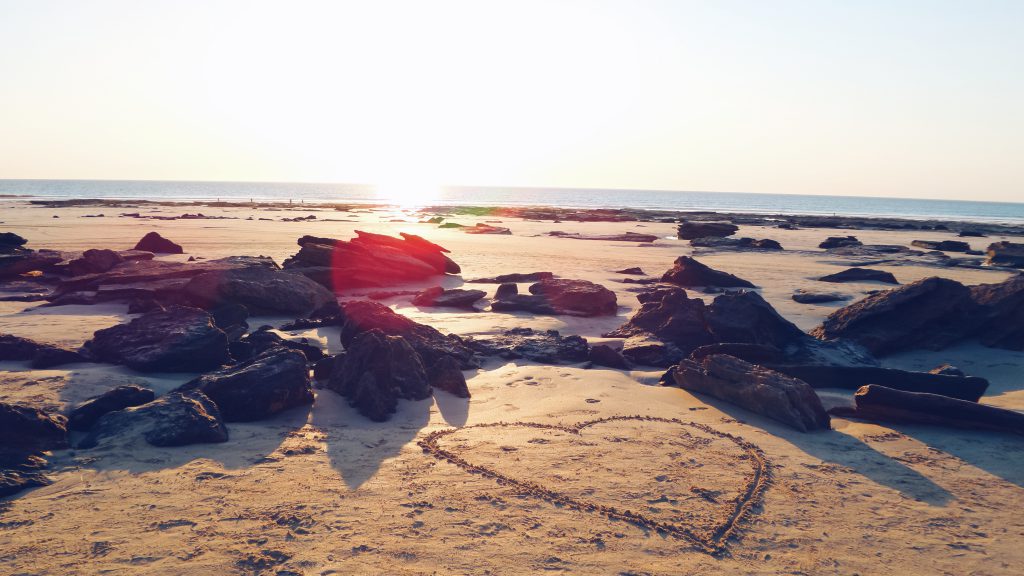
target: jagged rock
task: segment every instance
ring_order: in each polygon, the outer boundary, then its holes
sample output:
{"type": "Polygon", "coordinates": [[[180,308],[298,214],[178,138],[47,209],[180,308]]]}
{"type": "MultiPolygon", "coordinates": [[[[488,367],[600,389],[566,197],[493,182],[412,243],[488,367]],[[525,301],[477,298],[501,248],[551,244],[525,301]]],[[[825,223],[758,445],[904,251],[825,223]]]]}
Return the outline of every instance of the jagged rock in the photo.
{"type": "Polygon", "coordinates": [[[792,296],[793,300],[799,303],[809,304],[820,303],[826,303],[849,300],[850,296],[841,293],[833,292],[821,292],[803,289],[798,289],[792,296]]]}
{"type": "Polygon", "coordinates": [[[518,294],[518,288],[516,283],[504,283],[499,285],[495,292],[494,299],[497,300],[507,299],[518,294]]]}
{"type": "Polygon", "coordinates": [[[396,409],[398,398],[417,400],[424,399],[430,395],[431,390],[421,358],[405,339],[399,336],[388,336],[376,328],[356,335],[347,348],[345,361],[335,366],[326,386],[345,397],[360,413],[374,421],[386,421],[396,409]]]}
{"type": "Polygon", "coordinates": [[[32,407],[0,402],[0,447],[6,450],[28,453],[58,449],[67,447],[67,419],[61,415],[48,413],[32,407]]]}
{"type": "Polygon", "coordinates": [[[677,235],[679,239],[688,240],[710,237],[725,237],[733,235],[738,231],[738,227],[734,224],[722,222],[706,222],[684,221],[677,228],[677,235]]]}
{"type": "Polygon", "coordinates": [[[467,283],[487,283],[498,284],[513,283],[536,282],[548,279],[554,278],[554,274],[550,272],[534,272],[532,273],[513,273],[489,277],[466,280],[467,283]]]}
{"type": "Polygon", "coordinates": [[[201,392],[193,391],[188,393],[172,392],[147,404],[107,413],[96,422],[89,433],[79,444],[78,448],[92,448],[111,437],[141,435],[149,444],[160,447],[170,447],[201,443],[218,443],[228,441],[228,433],[216,404],[201,392]]]}
{"type": "Polygon", "coordinates": [[[432,365],[443,356],[452,356],[458,361],[461,369],[478,368],[472,351],[457,335],[445,335],[432,327],[418,323],[377,302],[359,300],[346,302],[343,307],[344,313],[344,321],[341,332],[341,342],[347,347],[358,334],[376,329],[387,335],[403,337],[419,354],[426,365],[432,365]]]}
{"type": "Polygon", "coordinates": [[[213,308],[209,311],[215,325],[223,331],[228,332],[237,327],[244,328],[248,328],[247,320],[249,316],[249,311],[247,307],[241,304],[231,302],[227,302],[213,308]]]}
{"type": "Polygon", "coordinates": [[[633,275],[646,275],[644,271],[639,267],[632,267],[619,270],[614,272],[618,274],[633,275]]]}
{"type": "Polygon", "coordinates": [[[775,370],[803,380],[815,388],[838,388],[854,390],[868,384],[877,384],[906,391],[939,394],[970,401],[977,401],[985,392],[989,384],[987,380],[982,378],[907,371],[888,368],[851,366],[781,364],[769,363],[768,366],[775,370]]]}
{"type": "Polygon", "coordinates": [[[908,392],[872,384],[859,389],[854,396],[856,409],[843,408],[831,410],[835,415],[875,421],[924,424],[969,429],[989,430],[1024,435],[1024,415],[1019,412],[933,394],[908,392]]]}
{"type": "Polygon", "coordinates": [[[968,242],[948,240],[939,241],[917,240],[913,240],[910,245],[930,250],[934,250],[954,252],[966,252],[971,249],[968,242]]]}
{"type": "Polygon", "coordinates": [[[178,391],[185,392],[199,390],[211,399],[219,408],[223,418],[227,422],[260,420],[297,406],[312,404],[313,394],[306,357],[301,352],[276,347],[250,360],[213,372],[205,374],[181,386],[178,391]]]}
{"type": "Polygon", "coordinates": [[[660,340],[649,334],[642,333],[627,337],[623,344],[621,355],[635,364],[659,367],[667,367],[676,364],[686,356],[685,352],[672,343],[660,340]]]}
{"type": "Polygon", "coordinates": [[[68,418],[68,427],[73,430],[80,431],[88,431],[103,415],[114,411],[145,404],[154,400],[156,395],[150,389],[132,385],[115,388],[84,402],[71,411],[68,418]]]}
{"type": "Polygon", "coordinates": [[[44,486],[53,483],[44,473],[47,463],[41,454],[7,449],[0,446],[0,498],[7,497],[29,488],[44,486]]]}
{"type": "Polygon", "coordinates": [[[730,274],[713,269],[688,256],[681,256],[675,260],[673,268],[666,272],[662,277],[661,281],[684,287],[742,287],[753,288],[754,284],[730,274]]]}
{"type": "Polygon", "coordinates": [[[100,273],[108,271],[125,260],[121,254],[115,251],[107,249],[90,249],[83,252],[81,257],[70,261],[64,268],[67,272],[73,276],[77,276],[85,274],[100,273]]]}
{"type": "Polygon", "coordinates": [[[863,243],[854,236],[848,236],[844,237],[829,237],[824,241],[819,244],[819,248],[826,249],[857,246],[861,246],[863,243]]]}
{"type": "Polygon", "coordinates": [[[151,372],[157,371],[172,372],[199,372],[219,367],[229,360],[227,336],[213,324],[212,317],[203,310],[180,306],[170,306],[165,310],[146,313],[126,323],[97,331],[92,339],[83,345],[83,351],[86,355],[99,361],[125,365],[136,370],[151,372]]]}
{"type": "Polygon", "coordinates": [[[758,293],[751,291],[725,293],[716,297],[705,313],[705,323],[715,342],[747,343],[768,345],[781,348],[807,338],[804,332],[776,312],[758,293]]]}
{"type": "Polygon", "coordinates": [[[612,368],[625,370],[630,368],[630,363],[620,352],[605,344],[599,344],[591,347],[589,359],[593,364],[612,368]]]}
{"type": "Polygon", "coordinates": [[[585,240],[608,241],[638,242],[643,243],[652,243],[660,237],[656,235],[628,232],[621,234],[593,235],[589,235],[577,233],[569,233],[557,231],[552,231],[547,235],[561,238],[565,238],[585,240]]]}
{"type": "Polygon", "coordinates": [[[747,237],[737,238],[705,237],[703,238],[696,238],[690,241],[691,246],[697,247],[744,250],[783,250],[782,244],[776,241],[771,239],[756,239],[747,237]]]}
{"type": "Polygon", "coordinates": [[[991,265],[1024,268],[1024,243],[1014,243],[1006,241],[1001,241],[989,245],[986,252],[988,257],[985,263],[991,265]]]}
{"type": "Polygon", "coordinates": [[[930,374],[936,374],[940,375],[964,377],[966,374],[962,370],[957,367],[947,363],[945,363],[929,371],[930,374]]]}
{"type": "Polygon", "coordinates": [[[17,248],[8,253],[0,253],[0,278],[6,278],[15,277],[25,273],[39,271],[44,272],[49,271],[66,258],[62,253],[50,250],[33,250],[21,248],[17,248]]]}
{"type": "Polygon", "coordinates": [[[966,230],[961,230],[958,234],[959,237],[986,237],[986,234],[976,230],[964,229],[966,230]]]}
{"type": "Polygon", "coordinates": [[[762,365],[779,362],[784,358],[782,350],[770,345],[746,343],[716,343],[702,346],[689,353],[692,360],[699,361],[708,356],[720,354],[724,354],[735,357],[750,363],[762,365]]]}
{"type": "Polygon", "coordinates": [[[584,280],[562,279],[547,279],[531,285],[528,290],[533,294],[544,297],[558,313],[587,316],[614,315],[617,311],[617,302],[615,293],[608,289],[598,284],[584,280]]]}
{"type": "Polygon", "coordinates": [[[472,309],[475,303],[486,296],[486,292],[482,290],[450,289],[445,289],[439,286],[430,288],[419,293],[413,298],[412,303],[417,306],[432,307],[444,307],[467,308],[472,309]]]}
{"type": "Polygon", "coordinates": [[[130,314],[140,314],[164,309],[163,305],[158,302],[154,299],[149,297],[141,297],[133,300],[129,303],[127,312],[130,314]]]}
{"type": "Polygon", "coordinates": [[[556,330],[536,331],[530,328],[513,328],[493,337],[470,340],[469,344],[480,354],[490,356],[496,355],[508,359],[516,359],[523,358],[537,362],[551,364],[584,362],[589,358],[590,348],[585,339],[576,335],[562,336],[556,330]]]}
{"type": "Polygon", "coordinates": [[[231,355],[235,360],[242,361],[251,359],[273,349],[283,348],[300,352],[310,362],[318,361],[324,357],[324,351],[319,347],[309,343],[305,337],[298,340],[287,339],[272,331],[266,326],[261,328],[230,343],[229,348],[231,355]]]}
{"type": "Polygon", "coordinates": [[[1003,282],[995,284],[984,284],[970,287],[971,298],[980,307],[976,315],[978,324],[976,332],[982,344],[987,346],[1012,350],[1024,351],[1024,274],[1018,274],[1003,282]]]}
{"type": "Polygon", "coordinates": [[[900,284],[891,272],[855,267],[818,278],[819,281],[835,283],[875,281],[892,284],[900,284]]]}
{"type": "Polygon", "coordinates": [[[931,277],[895,289],[877,293],[833,312],[810,334],[821,339],[847,338],[860,344],[876,355],[883,355],[914,348],[940,349],[965,337],[976,323],[973,317],[976,306],[972,300],[970,290],[958,282],[937,277],[931,277]]]}
{"type": "Polygon", "coordinates": [[[87,361],[84,357],[77,352],[46,344],[39,343],[29,339],[0,333],[0,361],[28,361],[33,369],[44,369],[65,364],[87,361]]]}
{"type": "Polygon", "coordinates": [[[498,312],[527,312],[544,315],[556,315],[560,312],[552,306],[545,297],[541,296],[514,293],[510,294],[506,294],[499,299],[497,298],[491,302],[491,311],[498,312]]]}
{"type": "Polygon", "coordinates": [[[10,232],[2,232],[0,235],[0,253],[10,253],[24,246],[27,242],[27,240],[17,234],[10,232]]]}
{"type": "Polygon", "coordinates": [[[208,309],[227,303],[241,304],[254,313],[279,313],[299,315],[308,315],[336,301],[334,294],[323,286],[304,276],[262,267],[211,272],[196,276],[185,286],[184,291],[196,305],[208,309]]]}
{"type": "Polygon", "coordinates": [[[329,379],[336,365],[340,367],[340,363],[344,362],[345,354],[340,353],[334,356],[326,356],[315,362],[313,370],[313,379],[318,382],[326,383],[329,379]]]}
{"type": "Polygon", "coordinates": [[[148,233],[135,245],[134,250],[146,251],[158,254],[181,254],[184,252],[181,246],[163,237],[158,233],[154,231],[148,233]]]}
{"type": "Polygon", "coordinates": [[[442,390],[461,398],[469,398],[470,394],[465,377],[459,366],[458,362],[453,358],[449,356],[442,357],[427,370],[428,381],[433,388],[442,390]]]}
{"type": "Polygon", "coordinates": [[[682,388],[715,397],[786,424],[802,432],[830,429],[830,420],[815,392],[807,383],[772,370],[726,355],[710,355],[699,361],[683,360],[672,374],[675,384],[682,388]]]}
{"type": "MultiPolygon", "coordinates": [[[[702,300],[688,298],[685,290],[672,286],[652,288],[637,295],[641,305],[630,320],[619,328],[604,335],[608,337],[623,338],[646,334],[677,345],[684,349],[686,353],[695,348],[712,342],[712,338],[706,329],[705,316],[706,308],[702,300]]],[[[623,354],[635,362],[647,364],[631,357],[632,347],[629,353],[625,348],[623,354]]],[[[644,353],[644,358],[649,360],[650,356],[644,353]]]]}

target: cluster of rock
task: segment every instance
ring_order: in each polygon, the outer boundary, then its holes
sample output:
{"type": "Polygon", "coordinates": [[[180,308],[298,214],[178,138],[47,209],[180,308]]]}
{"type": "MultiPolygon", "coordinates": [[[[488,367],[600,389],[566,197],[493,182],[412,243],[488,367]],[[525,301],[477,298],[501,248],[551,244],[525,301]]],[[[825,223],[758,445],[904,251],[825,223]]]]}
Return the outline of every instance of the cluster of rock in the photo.
{"type": "Polygon", "coordinates": [[[1024,268],[1024,243],[1014,243],[1005,241],[990,244],[986,250],[987,258],[986,263],[990,265],[1020,268],[1024,268]]]}
{"type": "Polygon", "coordinates": [[[756,239],[748,237],[743,237],[736,239],[732,238],[710,237],[704,237],[690,240],[690,244],[695,247],[723,249],[746,250],[761,250],[774,251],[783,250],[782,245],[778,241],[770,239],[756,239]]]}
{"type": "Polygon", "coordinates": [[[558,231],[552,231],[547,235],[561,238],[565,238],[585,240],[634,242],[643,243],[651,243],[660,238],[656,235],[631,232],[626,232],[622,234],[594,235],[589,235],[577,233],[570,233],[558,231]]]}
{"type": "Polygon", "coordinates": [[[598,284],[584,280],[546,278],[529,286],[529,294],[520,294],[515,283],[508,282],[500,285],[491,304],[491,310],[503,312],[522,311],[536,314],[589,316],[614,315],[617,311],[617,298],[614,292],[598,284]]]}

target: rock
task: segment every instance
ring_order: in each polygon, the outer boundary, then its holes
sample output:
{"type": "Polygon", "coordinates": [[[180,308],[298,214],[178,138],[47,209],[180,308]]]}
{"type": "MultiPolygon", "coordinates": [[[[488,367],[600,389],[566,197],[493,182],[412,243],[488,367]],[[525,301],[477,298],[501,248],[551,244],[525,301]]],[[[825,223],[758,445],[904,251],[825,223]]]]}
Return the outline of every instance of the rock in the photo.
{"type": "Polygon", "coordinates": [[[319,347],[309,343],[305,337],[298,340],[287,339],[274,332],[270,331],[269,327],[263,327],[240,338],[228,346],[234,360],[242,361],[251,359],[273,349],[286,349],[300,352],[308,361],[313,362],[317,361],[324,357],[324,351],[319,347]]]}
{"type": "Polygon", "coordinates": [[[218,443],[228,441],[228,433],[216,404],[200,392],[194,391],[188,393],[172,392],[149,403],[108,413],[100,418],[77,447],[82,448],[92,448],[110,437],[141,435],[151,446],[170,447],[201,443],[218,443]]]}
{"type": "Polygon", "coordinates": [[[1024,351],[1024,274],[1018,274],[1000,283],[994,284],[984,284],[970,287],[971,298],[979,308],[976,315],[977,323],[976,333],[982,344],[992,347],[1020,351],[1024,351]]]}
{"type": "Polygon", "coordinates": [[[906,391],[938,394],[970,401],[977,401],[986,392],[989,382],[982,378],[907,371],[889,368],[871,367],[857,367],[826,365],[806,365],[769,363],[768,367],[804,381],[814,388],[837,388],[855,390],[867,384],[877,384],[906,391]]]}
{"type": "Polygon", "coordinates": [[[0,402],[0,447],[6,451],[14,451],[27,453],[59,449],[68,447],[67,434],[67,419],[61,415],[48,413],[32,407],[0,402]]]}
{"type": "Polygon", "coordinates": [[[629,337],[624,341],[621,353],[623,357],[635,364],[659,367],[668,367],[676,364],[687,355],[680,348],[671,343],[667,343],[648,334],[641,333],[629,337]]]}
{"type": "Polygon", "coordinates": [[[598,284],[584,280],[562,279],[547,279],[531,285],[529,290],[532,294],[544,297],[558,313],[586,316],[613,315],[617,313],[617,302],[615,293],[608,289],[598,284]]]}
{"type": "Polygon", "coordinates": [[[744,343],[716,343],[699,347],[690,353],[690,360],[699,361],[708,356],[720,354],[724,354],[735,357],[750,363],[763,365],[782,361],[784,356],[782,350],[771,345],[744,343]]]}
{"type": "Polygon", "coordinates": [[[10,253],[22,247],[27,243],[26,239],[12,232],[0,232],[0,253],[10,253]]]}
{"type": "Polygon", "coordinates": [[[780,315],[757,292],[745,291],[744,292],[726,293],[717,296],[705,312],[705,323],[715,342],[762,344],[781,348],[807,338],[805,333],[780,315]]]}
{"type": "Polygon", "coordinates": [[[181,246],[163,237],[158,233],[154,231],[148,233],[135,245],[134,250],[146,251],[158,254],[181,254],[184,252],[181,246]]]}
{"type": "Polygon", "coordinates": [[[779,242],[769,239],[755,239],[747,237],[736,239],[731,238],[709,237],[703,238],[696,238],[690,241],[690,244],[695,247],[746,250],[784,250],[779,242]]]}
{"type": "Polygon", "coordinates": [[[976,230],[964,229],[959,232],[958,235],[960,237],[987,237],[984,233],[976,230]]]}
{"type": "Polygon", "coordinates": [[[841,293],[833,292],[821,292],[812,290],[798,289],[792,296],[793,300],[799,303],[807,304],[822,303],[826,303],[849,300],[850,296],[841,293]]]}
{"type": "Polygon", "coordinates": [[[388,336],[377,328],[357,335],[347,347],[345,361],[335,366],[326,386],[345,397],[360,413],[374,421],[386,421],[396,409],[398,398],[421,400],[429,396],[431,389],[420,357],[405,339],[399,336],[388,336]]]}
{"type": "Polygon", "coordinates": [[[614,272],[618,274],[633,275],[646,275],[644,271],[639,267],[632,267],[619,270],[614,272]]]}
{"type": "Polygon", "coordinates": [[[448,307],[472,309],[475,303],[486,296],[486,292],[482,290],[450,289],[445,289],[438,286],[422,291],[413,298],[412,303],[417,306],[432,307],[448,307]]]}
{"type": "Polygon", "coordinates": [[[863,243],[854,236],[848,236],[844,237],[829,237],[824,241],[819,244],[819,248],[826,249],[857,246],[861,246],[863,243]]]}
{"type": "Polygon", "coordinates": [[[106,272],[125,260],[118,252],[107,249],[91,249],[85,251],[81,257],[70,261],[64,268],[67,272],[73,276],[77,276],[85,274],[99,273],[106,272]]]}
{"type": "Polygon", "coordinates": [[[945,363],[929,371],[930,374],[934,374],[952,376],[964,377],[967,375],[962,370],[957,367],[947,363],[945,363]]]}
{"type": "Polygon", "coordinates": [[[148,403],[156,399],[153,390],[132,385],[115,388],[84,402],[71,411],[68,420],[68,427],[73,430],[80,431],[88,431],[100,417],[110,412],[148,403]]]}
{"type": "Polygon", "coordinates": [[[584,362],[589,358],[590,348],[585,339],[577,335],[562,336],[556,330],[536,331],[530,328],[513,328],[493,337],[470,340],[469,345],[480,354],[490,356],[496,355],[508,359],[518,359],[523,358],[541,363],[551,364],[584,362]]]}
{"type": "Polygon", "coordinates": [[[876,281],[891,284],[900,284],[891,272],[855,267],[818,278],[819,281],[835,283],[876,281]]]}
{"type": "Polygon", "coordinates": [[[954,252],[966,252],[971,249],[968,242],[948,240],[939,241],[915,240],[910,245],[930,250],[934,250],[954,252]]]}
{"type": "Polygon", "coordinates": [[[427,376],[431,387],[435,389],[439,389],[461,398],[470,398],[470,394],[465,377],[459,366],[458,362],[450,356],[446,356],[441,358],[430,367],[427,371],[427,376]]]}
{"type": "Polygon", "coordinates": [[[692,240],[697,238],[716,237],[725,237],[733,235],[738,231],[738,227],[734,224],[722,222],[705,222],[685,221],[678,225],[677,235],[679,239],[688,240],[692,240]]]}
{"type": "Polygon", "coordinates": [[[53,483],[44,473],[47,463],[41,454],[11,450],[0,446],[0,498],[7,497],[29,488],[45,486],[53,483]]]}
{"type": "Polygon", "coordinates": [[[830,429],[830,420],[814,390],[805,382],[727,355],[712,355],[704,358],[699,362],[688,360],[681,362],[672,374],[675,384],[687,390],[712,396],[786,424],[802,432],[830,429]]]}
{"type": "Polygon", "coordinates": [[[856,409],[832,409],[836,415],[874,421],[923,424],[958,428],[986,430],[1024,435],[1024,415],[1019,412],[933,394],[901,391],[873,384],[859,388],[855,395],[856,409]]]}
{"type": "Polygon", "coordinates": [[[987,249],[987,259],[985,263],[994,266],[1003,266],[1020,268],[1024,268],[1024,243],[1013,243],[1006,241],[1001,241],[989,245],[987,249]]]}
{"type": "Polygon", "coordinates": [[[130,314],[140,314],[159,310],[160,311],[164,310],[164,307],[158,302],[152,298],[148,297],[141,297],[133,300],[129,303],[127,312],[130,314]]]}
{"type": "Polygon", "coordinates": [[[333,370],[336,365],[340,366],[340,363],[344,362],[345,354],[341,353],[334,356],[326,356],[315,362],[313,370],[313,379],[318,382],[327,383],[333,370]]]}
{"type": "MultiPolygon", "coordinates": [[[[686,292],[678,287],[668,286],[650,289],[637,295],[641,305],[630,320],[617,329],[603,336],[617,338],[628,338],[634,336],[644,336],[643,340],[647,341],[653,338],[672,343],[682,349],[681,355],[684,356],[692,350],[705,344],[711,343],[713,339],[706,327],[705,314],[706,308],[702,300],[688,298],[686,292]]],[[[662,363],[660,352],[647,351],[654,344],[649,342],[639,345],[639,340],[636,346],[626,346],[622,354],[634,362],[658,366],[662,363]],[[651,364],[651,359],[658,359],[658,363],[651,364]]]]}
{"type": "Polygon", "coordinates": [[[546,297],[541,296],[512,293],[504,296],[491,302],[491,311],[496,312],[529,312],[534,314],[547,315],[558,315],[560,312],[550,304],[546,297]]]}
{"type": "Polygon", "coordinates": [[[418,323],[377,302],[358,300],[346,302],[343,307],[344,313],[344,322],[341,332],[341,340],[346,349],[358,334],[376,329],[387,335],[403,337],[422,358],[424,364],[432,365],[443,356],[451,356],[457,360],[462,370],[478,367],[472,351],[457,335],[444,335],[432,327],[418,323]]]}
{"type": "Polygon", "coordinates": [[[511,233],[510,229],[506,227],[502,227],[494,226],[483,223],[478,223],[471,226],[461,226],[462,231],[469,234],[489,234],[510,235],[511,233]]]}
{"type": "Polygon", "coordinates": [[[136,370],[147,372],[200,372],[219,367],[230,359],[228,352],[228,341],[226,335],[213,324],[212,317],[203,310],[180,306],[170,306],[165,310],[146,313],[126,323],[97,331],[92,339],[83,345],[83,351],[86,355],[99,361],[125,365],[136,370]]]}
{"type": "Polygon", "coordinates": [[[628,232],[621,234],[595,235],[589,235],[577,233],[569,233],[557,231],[552,231],[547,235],[561,238],[565,238],[585,240],[608,241],[636,242],[643,243],[652,243],[660,237],[656,235],[628,232]]]}
{"type": "Polygon", "coordinates": [[[630,369],[630,363],[623,355],[616,350],[605,344],[599,344],[591,347],[589,359],[592,363],[596,365],[625,370],[630,369]]]}
{"type": "Polygon", "coordinates": [[[38,343],[29,339],[0,333],[0,361],[28,361],[33,369],[43,369],[66,364],[87,361],[84,357],[77,352],[46,344],[38,343]]]}
{"type": "Polygon", "coordinates": [[[494,299],[496,300],[507,299],[518,294],[518,286],[514,283],[504,283],[499,285],[495,292],[494,299]]]}
{"type": "Polygon", "coordinates": [[[513,273],[501,275],[493,277],[479,278],[465,281],[468,283],[485,283],[498,284],[513,283],[536,282],[548,279],[554,278],[554,274],[550,272],[534,272],[532,273],[513,273]]]}
{"type": "Polygon", "coordinates": [[[264,419],[294,407],[312,404],[314,400],[306,357],[300,352],[283,348],[269,350],[250,360],[213,372],[205,374],[181,386],[179,392],[200,391],[212,400],[218,407],[224,420],[228,422],[246,422],[264,419]]]}
{"type": "Polygon", "coordinates": [[[846,338],[857,342],[876,355],[884,355],[915,348],[940,349],[960,340],[973,330],[976,305],[972,300],[970,290],[958,282],[937,277],[931,277],[894,289],[874,294],[831,313],[811,334],[820,339],[846,338]]]}
{"type": "Polygon", "coordinates": [[[31,272],[44,272],[51,271],[54,267],[65,259],[62,253],[50,250],[31,250],[18,248],[9,253],[0,253],[0,278],[7,278],[14,277],[31,272]]]}
{"type": "Polygon", "coordinates": [[[684,287],[742,287],[753,288],[754,284],[730,274],[713,269],[688,256],[681,256],[676,259],[673,267],[662,276],[662,281],[684,287]]]}
{"type": "Polygon", "coordinates": [[[249,311],[247,307],[241,304],[231,302],[227,302],[213,308],[209,311],[215,325],[222,330],[227,332],[236,327],[248,328],[248,325],[246,321],[249,316],[249,311]]]}
{"type": "Polygon", "coordinates": [[[184,291],[197,306],[210,309],[226,303],[243,304],[250,312],[271,314],[278,313],[305,316],[336,301],[334,294],[323,286],[304,276],[262,267],[203,273],[195,277],[185,286],[184,291]]]}

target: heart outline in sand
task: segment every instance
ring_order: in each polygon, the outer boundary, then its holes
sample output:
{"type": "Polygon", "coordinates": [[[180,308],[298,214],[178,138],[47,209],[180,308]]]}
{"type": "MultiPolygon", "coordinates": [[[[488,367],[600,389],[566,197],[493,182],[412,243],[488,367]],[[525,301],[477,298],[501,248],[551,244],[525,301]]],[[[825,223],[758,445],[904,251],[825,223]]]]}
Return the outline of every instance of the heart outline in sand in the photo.
{"type": "Polygon", "coordinates": [[[716,430],[708,425],[676,419],[645,416],[612,416],[582,422],[572,425],[562,425],[525,422],[495,422],[433,431],[417,443],[425,452],[440,460],[449,462],[471,473],[476,473],[495,480],[499,485],[513,487],[549,502],[575,510],[597,513],[614,520],[618,520],[691,542],[700,550],[712,555],[719,555],[726,550],[728,540],[737,534],[740,524],[760,502],[771,481],[771,465],[759,447],[741,438],[716,430]],[[696,429],[710,435],[728,440],[740,447],[750,457],[753,467],[741,489],[734,508],[722,523],[711,527],[709,537],[696,532],[679,523],[662,522],[628,510],[623,511],[591,501],[569,497],[543,485],[511,477],[484,466],[479,466],[467,461],[456,453],[440,447],[439,442],[444,437],[472,428],[509,428],[514,427],[561,431],[580,436],[584,430],[597,424],[615,421],[664,422],[696,429]]]}

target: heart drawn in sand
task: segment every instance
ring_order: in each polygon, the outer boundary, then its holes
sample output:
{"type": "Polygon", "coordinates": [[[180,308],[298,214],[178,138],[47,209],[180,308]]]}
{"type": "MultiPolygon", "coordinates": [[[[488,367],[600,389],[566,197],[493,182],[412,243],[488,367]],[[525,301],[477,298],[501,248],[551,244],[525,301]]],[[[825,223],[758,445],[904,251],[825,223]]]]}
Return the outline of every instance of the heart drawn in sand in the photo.
{"type": "Polygon", "coordinates": [[[432,432],[418,443],[426,453],[474,473],[568,509],[595,513],[690,542],[704,552],[718,555],[765,492],[771,477],[770,466],[760,448],[742,439],[698,423],[664,418],[637,416],[614,416],[564,426],[523,422],[481,424],[432,432]]]}

